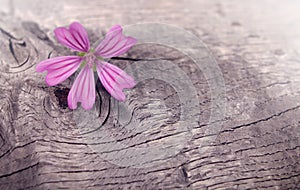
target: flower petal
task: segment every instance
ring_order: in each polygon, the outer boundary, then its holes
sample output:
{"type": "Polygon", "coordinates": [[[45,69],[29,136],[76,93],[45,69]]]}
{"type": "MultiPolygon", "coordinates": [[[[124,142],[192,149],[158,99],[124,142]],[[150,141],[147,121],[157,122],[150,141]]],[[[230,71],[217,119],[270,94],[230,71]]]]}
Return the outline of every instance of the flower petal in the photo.
{"type": "Polygon", "coordinates": [[[96,55],[101,56],[105,58],[110,58],[116,56],[118,56],[128,51],[132,46],[136,44],[137,40],[131,37],[127,37],[122,34],[122,27],[119,25],[114,25],[109,31],[106,35],[104,39],[100,43],[96,49],[95,52],[96,55]]]}
{"type": "Polygon", "coordinates": [[[84,52],[88,52],[90,47],[90,43],[88,37],[88,35],[85,29],[81,24],[77,22],[73,22],[68,29],[64,27],[59,27],[54,30],[55,35],[58,41],[62,44],[76,51],[84,52]]]}
{"type": "Polygon", "coordinates": [[[92,108],[94,104],[96,96],[95,93],[95,87],[94,74],[92,69],[87,65],[80,71],[80,72],[75,81],[68,95],[68,102],[69,108],[74,109],[78,108],[77,107],[77,102],[81,102],[82,107],[87,110],[88,110],[92,108]]]}
{"type": "Polygon", "coordinates": [[[123,93],[123,89],[126,88],[133,88],[136,84],[133,78],[130,76],[125,72],[116,66],[106,62],[101,61],[97,61],[96,66],[97,72],[101,82],[106,89],[112,96],[118,100],[123,101],[125,100],[125,94],[123,93]]]}
{"type": "Polygon", "coordinates": [[[65,56],[61,57],[57,57],[45,60],[41,62],[36,66],[36,70],[39,72],[48,71],[48,73],[46,77],[46,82],[49,86],[53,86],[62,82],[70,76],[79,68],[82,58],[78,56],[65,56]]]}

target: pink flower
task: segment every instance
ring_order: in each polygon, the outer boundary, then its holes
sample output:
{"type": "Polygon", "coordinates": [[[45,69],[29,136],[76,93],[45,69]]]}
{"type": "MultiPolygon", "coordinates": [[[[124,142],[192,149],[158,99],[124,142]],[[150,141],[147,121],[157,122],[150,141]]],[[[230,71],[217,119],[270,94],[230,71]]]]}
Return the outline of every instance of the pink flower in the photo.
{"type": "Polygon", "coordinates": [[[135,82],[133,78],[116,66],[104,61],[104,58],[109,58],[123,54],[136,44],[137,40],[131,37],[127,37],[122,34],[122,27],[118,25],[113,26],[106,35],[104,39],[100,43],[95,50],[91,49],[89,39],[86,31],[81,24],[77,22],[73,22],[68,29],[63,27],[56,28],[54,32],[57,39],[60,43],[78,52],[78,56],[67,56],[57,57],[45,60],[39,63],[35,69],[39,72],[48,71],[46,78],[46,83],[50,86],[56,85],[62,82],[74,73],[77,69],[82,68],[73,85],[68,95],[68,104],[70,109],[77,109],[77,103],[81,102],[82,107],[87,110],[92,108],[96,98],[95,91],[94,71],[96,70],[101,82],[108,92],[116,99],[122,101],[126,100],[123,91],[124,88],[131,88],[135,86],[135,82]]]}

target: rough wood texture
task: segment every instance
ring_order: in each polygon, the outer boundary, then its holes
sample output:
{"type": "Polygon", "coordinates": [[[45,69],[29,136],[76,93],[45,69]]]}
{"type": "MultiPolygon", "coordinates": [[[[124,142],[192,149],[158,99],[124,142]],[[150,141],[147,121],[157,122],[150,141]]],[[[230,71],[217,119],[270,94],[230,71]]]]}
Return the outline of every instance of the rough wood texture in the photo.
{"type": "MultiPolygon", "coordinates": [[[[241,1],[237,0],[193,1],[112,1],[71,1],[1,0],[0,15],[0,151],[0,189],[300,189],[300,183],[300,104],[299,100],[300,74],[300,14],[298,14],[300,3],[295,1],[271,1],[265,0],[241,1]],[[139,83],[133,90],[127,91],[128,102],[126,104],[133,112],[123,113],[117,117],[132,118],[125,123],[121,123],[116,118],[116,110],[110,110],[114,102],[98,83],[98,93],[103,98],[101,103],[98,95],[95,109],[90,112],[80,110],[72,111],[67,108],[66,97],[72,82],[73,78],[56,87],[47,87],[44,81],[44,74],[36,73],[34,67],[40,61],[50,56],[66,55],[70,52],[55,41],[52,30],[58,26],[66,25],[75,20],[80,21],[88,30],[93,42],[113,24],[127,25],[142,22],[159,22],[171,24],[184,28],[200,38],[207,46],[215,57],[223,75],[226,87],[226,113],[223,119],[211,121],[212,104],[209,81],[190,59],[176,49],[150,44],[138,44],[124,56],[143,61],[150,59],[157,63],[169,60],[187,74],[197,92],[198,105],[191,109],[198,108],[199,112],[194,115],[198,122],[191,124],[191,130],[178,128],[180,113],[179,97],[173,87],[159,80],[152,79],[139,83]],[[213,143],[206,146],[205,151],[201,151],[203,142],[210,136],[216,136],[213,143]],[[223,128],[216,134],[205,133],[212,129],[214,122],[223,128]],[[135,123],[140,126],[139,130],[127,130],[126,125],[135,123]],[[148,152],[135,152],[131,150],[148,150],[152,156],[142,156],[148,152]],[[189,135],[188,143],[180,143],[189,135]],[[115,142],[122,143],[122,148],[115,142]],[[171,154],[168,150],[175,150],[171,154]]],[[[133,60],[111,60],[122,68],[133,63],[133,60]]]]}

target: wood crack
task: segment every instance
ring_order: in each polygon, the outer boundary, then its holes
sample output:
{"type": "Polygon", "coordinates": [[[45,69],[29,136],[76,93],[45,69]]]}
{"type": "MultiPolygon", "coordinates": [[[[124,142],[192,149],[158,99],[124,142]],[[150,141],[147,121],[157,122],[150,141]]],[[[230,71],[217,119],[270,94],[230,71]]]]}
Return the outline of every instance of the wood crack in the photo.
{"type": "Polygon", "coordinates": [[[240,125],[235,126],[230,129],[222,131],[223,132],[230,132],[243,127],[247,127],[253,125],[255,125],[262,122],[265,122],[275,117],[281,116],[282,115],[288,112],[296,110],[299,108],[300,108],[300,106],[295,106],[297,107],[290,108],[286,110],[280,112],[265,118],[261,119],[248,123],[240,125]]]}
{"type": "Polygon", "coordinates": [[[29,169],[33,168],[37,166],[38,166],[39,163],[35,163],[35,164],[29,166],[18,170],[12,172],[7,174],[1,175],[0,174],[0,178],[2,178],[9,177],[9,176],[17,174],[29,169]]]}

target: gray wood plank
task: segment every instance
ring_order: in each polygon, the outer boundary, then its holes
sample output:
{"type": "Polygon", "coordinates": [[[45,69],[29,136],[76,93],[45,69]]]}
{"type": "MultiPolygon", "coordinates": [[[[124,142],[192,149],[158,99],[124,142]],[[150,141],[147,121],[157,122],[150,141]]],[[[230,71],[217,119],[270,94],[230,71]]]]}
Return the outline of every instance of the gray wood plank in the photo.
{"type": "MultiPolygon", "coordinates": [[[[125,1],[69,1],[1,0],[0,19],[0,189],[295,189],[300,188],[300,167],[299,163],[300,147],[299,137],[300,109],[299,95],[300,77],[299,52],[300,42],[299,3],[295,1],[219,1],[125,1]],[[88,112],[79,109],[74,111],[67,109],[66,98],[75,76],[56,86],[48,87],[44,81],[45,74],[36,73],[34,66],[45,58],[71,54],[69,50],[61,46],[54,38],[53,29],[58,26],[66,26],[75,20],[80,21],[88,30],[92,42],[96,42],[113,24],[129,25],[126,32],[142,37],[144,30],[130,30],[130,25],[143,22],[158,22],[177,26],[203,41],[208,51],[202,45],[191,46],[192,42],[185,36],[181,38],[186,46],[181,48],[167,47],[166,43],[176,44],[178,39],[172,38],[168,41],[161,40],[161,44],[150,44],[140,43],[123,56],[130,59],[112,59],[112,63],[127,69],[138,79],[152,74],[154,78],[141,81],[134,89],[126,91],[128,101],[123,104],[116,103],[101,86],[97,83],[97,101],[94,109],[88,112]],[[213,65],[213,57],[222,75],[209,76],[207,72],[213,65]],[[189,90],[185,97],[193,97],[190,102],[182,102],[181,90],[189,90]],[[195,61],[184,53],[185,51],[203,58],[195,61]],[[150,69],[148,73],[133,67],[134,65],[150,69]],[[224,94],[216,95],[222,87],[224,81],[224,94]],[[188,111],[192,112],[185,120],[181,117],[188,111]],[[224,105],[227,111],[215,113],[212,110],[222,110],[224,105]],[[166,76],[170,76],[168,82],[161,80],[166,76]],[[219,86],[211,86],[216,81],[220,81],[219,86]],[[183,128],[188,121],[190,125],[183,128]]],[[[169,31],[171,37],[179,34],[173,30],[169,31]]],[[[152,34],[153,40],[161,38],[152,34]]]]}

